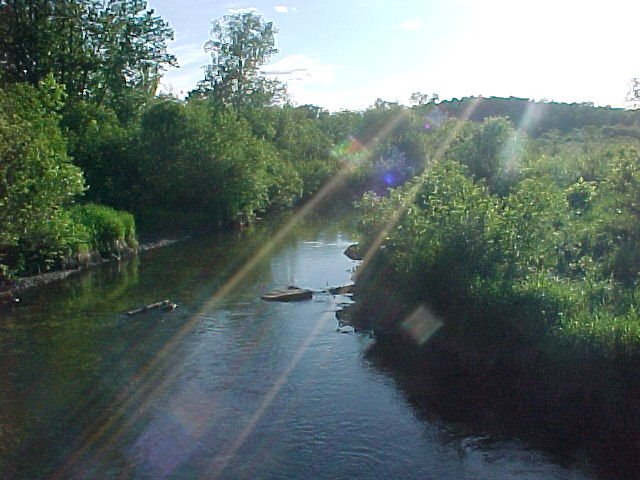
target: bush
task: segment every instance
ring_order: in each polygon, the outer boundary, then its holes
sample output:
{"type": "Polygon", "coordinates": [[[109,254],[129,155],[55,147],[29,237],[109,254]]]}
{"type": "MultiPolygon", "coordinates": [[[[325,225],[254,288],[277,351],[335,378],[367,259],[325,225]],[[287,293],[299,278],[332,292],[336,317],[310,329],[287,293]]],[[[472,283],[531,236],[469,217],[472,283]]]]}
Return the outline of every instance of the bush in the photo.
{"type": "Polygon", "coordinates": [[[521,339],[532,339],[557,349],[566,344],[596,356],[637,358],[640,351],[640,323],[637,302],[640,257],[638,246],[637,210],[640,163],[636,154],[613,163],[602,182],[586,181],[579,177],[577,182],[561,188],[551,175],[528,177],[513,185],[506,196],[493,195],[484,180],[470,178],[467,166],[450,160],[441,161],[430,170],[384,198],[368,193],[359,205],[362,211],[361,243],[365,249],[382,241],[383,248],[376,257],[386,265],[381,269],[405,295],[409,303],[425,303],[446,314],[448,326],[457,329],[464,336],[476,331],[498,340],[505,331],[517,332],[521,339]]]}
{"type": "Polygon", "coordinates": [[[135,222],[133,215],[127,212],[118,211],[106,206],[94,204],[88,204],[73,208],[71,212],[73,218],[75,222],[81,225],[86,229],[88,236],[88,242],[93,250],[97,250],[102,254],[117,253],[126,245],[131,248],[137,248],[137,244],[135,222]]]}
{"type": "Polygon", "coordinates": [[[70,252],[75,234],[73,225],[64,210],[75,197],[84,191],[84,182],[81,170],[73,165],[67,155],[66,144],[59,127],[57,111],[63,98],[61,88],[48,78],[38,88],[17,84],[0,92],[0,278],[9,276],[48,270],[61,261],[62,257],[70,252]]]}

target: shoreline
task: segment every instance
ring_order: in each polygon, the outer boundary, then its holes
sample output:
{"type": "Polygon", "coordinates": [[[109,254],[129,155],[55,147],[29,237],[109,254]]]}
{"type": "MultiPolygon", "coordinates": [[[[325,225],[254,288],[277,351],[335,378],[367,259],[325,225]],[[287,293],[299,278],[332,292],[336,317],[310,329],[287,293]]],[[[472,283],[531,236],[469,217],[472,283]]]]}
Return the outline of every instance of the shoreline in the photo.
{"type": "Polygon", "coordinates": [[[586,353],[570,345],[562,349],[550,339],[535,339],[518,330],[503,331],[497,336],[488,331],[465,331],[450,323],[451,317],[474,314],[460,305],[434,312],[426,304],[417,304],[403,293],[401,283],[393,281],[389,272],[379,264],[360,273],[354,303],[339,313],[338,320],[359,330],[372,332],[375,340],[366,355],[369,360],[389,374],[410,403],[425,416],[435,415],[453,423],[460,423],[483,433],[522,440],[530,445],[571,462],[581,458],[587,459],[602,479],[636,479],[640,472],[640,414],[637,400],[640,396],[640,380],[632,366],[622,360],[586,353]],[[416,311],[423,311],[421,322],[409,322],[416,311]],[[417,328],[431,323],[431,328],[417,328]]]}
{"type": "Polygon", "coordinates": [[[114,261],[125,261],[142,253],[174,244],[183,239],[162,239],[160,240],[139,245],[137,249],[125,253],[118,256],[104,257],[97,252],[88,253],[88,259],[83,266],[79,266],[75,268],[63,269],[19,278],[6,285],[0,287],[0,308],[20,303],[19,295],[26,291],[64,280],[100,265],[114,261]]]}

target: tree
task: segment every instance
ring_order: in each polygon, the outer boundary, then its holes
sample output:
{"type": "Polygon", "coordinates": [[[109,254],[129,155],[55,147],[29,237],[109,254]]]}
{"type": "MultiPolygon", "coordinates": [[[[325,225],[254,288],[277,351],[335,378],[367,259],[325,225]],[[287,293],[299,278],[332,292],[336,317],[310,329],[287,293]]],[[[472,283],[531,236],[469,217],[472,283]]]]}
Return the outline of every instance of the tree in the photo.
{"type": "Polygon", "coordinates": [[[278,96],[283,94],[283,86],[277,81],[268,79],[259,69],[277,52],[275,45],[275,29],[272,22],[265,22],[260,15],[249,13],[240,13],[226,16],[213,22],[209,41],[205,45],[205,50],[211,54],[211,64],[206,67],[205,76],[194,93],[214,99],[224,105],[232,105],[237,108],[247,105],[256,106],[270,105],[278,96]]]}
{"type": "Polygon", "coordinates": [[[163,19],[147,8],[145,0],[104,1],[100,0],[13,0],[0,2],[0,77],[4,84],[25,82],[35,86],[50,73],[59,84],[64,85],[69,99],[89,98],[100,104],[109,103],[116,107],[121,106],[125,91],[135,89],[153,95],[162,71],[166,66],[175,65],[175,57],[166,51],[166,42],[173,38],[173,32],[163,19]]]}
{"type": "Polygon", "coordinates": [[[627,104],[628,108],[635,110],[636,109],[640,108],[640,78],[632,78],[630,83],[630,87],[625,100],[627,104]]]}
{"type": "Polygon", "coordinates": [[[66,143],[58,126],[58,115],[53,111],[61,105],[62,89],[49,77],[37,89],[22,83],[0,91],[0,280],[8,274],[27,270],[30,264],[46,268],[69,252],[70,243],[73,236],[73,225],[63,208],[85,189],[81,170],[72,164],[66,152],[66,143]]]}
{"type": "Polygon", "coordinates": [[[202,214],[211,225],[252,219],[257,211],[262,211],[270,205],[287,206],[300,197],[301,181],[296,172],[279,154],[275,147],[269,141],[255,136],[248,121],[231,110],[220,109],[207,100],[193,98],[187,103],[161,98],[147,110],[142,118],[141,145],[141,167],[146,183],[145,194],[151,194],[146,203],[153,208],[202,214]]]}
{"type": "Polygon", "coordinates": [[[474,179],[479,180],[484,179],[492,192],[505,195],[510,187],[517,179],[521,162],[523,136],[515,131],[508,119],[497,117],[489,117],[480,125],[473,125],[470,129],[471,133],[469,137],[451,148],[449,155],[454,159],[467,166],[474,179]]]}
{"type": "MultiPolygon", "coordinates": [[[[430,102],[430,98],[429,95],[418,91],[411,93],[410,99],[409,99],[412,106],[422,106],[426,105],[430,102]]],[[[437,94],[434,94],[434,97],[437,97],[437,94]]]]}
{"type": "Polygon", "coordinates": [[[61,125],[65,130],[68,142],[68,152],[76,165],[82,168],[88,187],[86,200],[104,204],[123,209],[130,209],[135,206],[142,187],[142,180],[138,162],[139,153],[135,148],[140,128],[137,121],[128,121],[126,125],[121,122],[113,109],[90,101],[82,100],[66,105],[61,125]]]}

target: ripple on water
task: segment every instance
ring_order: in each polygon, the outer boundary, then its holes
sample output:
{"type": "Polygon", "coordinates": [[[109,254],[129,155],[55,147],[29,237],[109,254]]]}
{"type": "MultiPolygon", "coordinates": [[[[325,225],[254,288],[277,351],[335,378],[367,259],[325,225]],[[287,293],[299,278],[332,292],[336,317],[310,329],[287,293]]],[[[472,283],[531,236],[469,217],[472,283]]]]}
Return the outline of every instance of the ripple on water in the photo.
{"type": "Polygon", "coordinates": [[[460,449],[465,471],[476,478],[490,480],[497,478],[509,480],[586,480],[592,477],[589,473],[574,469],[570,469],[553,463],[549,457],[541,452],[531,449],[516,441],[509,441],[493,440],[487,436],[472,436],[462,439],[460,449]]]}

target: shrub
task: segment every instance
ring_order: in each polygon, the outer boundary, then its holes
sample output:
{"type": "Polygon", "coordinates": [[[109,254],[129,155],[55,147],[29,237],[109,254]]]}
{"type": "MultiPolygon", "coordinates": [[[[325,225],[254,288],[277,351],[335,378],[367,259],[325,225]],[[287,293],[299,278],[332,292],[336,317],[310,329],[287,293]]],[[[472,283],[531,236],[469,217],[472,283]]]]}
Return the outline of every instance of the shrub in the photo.
{"type": "Polygon", "coordinates": [[[2,277],[47,270],[60,261],[61,257],[68,253],[73,242],[74,232],[73,226],[65,212],[65,207],[84,190],[84,182],[81,170],[72,164],[67,154],[65,141],[60,131],[56,110],[60,105],[63,95],[60,87],[48,78],[37,88],[18,84],[0,91],[0,282],[2,277]]]}
{"type": "Polygon", "coordinates": [[[97,250],[102,254],[106,254],[118,252],[125,244],[132,248],[137,248],[137,243],[134,216],[127,212],[118,211],[106,206],[94,204],[89,204],[78,206],[71,210],[73,220],[83,226],[86,230],[88,234],[88,242],[93,250],[97,250]]]}

